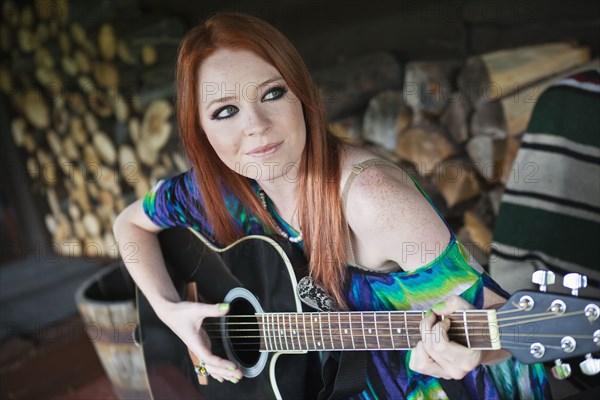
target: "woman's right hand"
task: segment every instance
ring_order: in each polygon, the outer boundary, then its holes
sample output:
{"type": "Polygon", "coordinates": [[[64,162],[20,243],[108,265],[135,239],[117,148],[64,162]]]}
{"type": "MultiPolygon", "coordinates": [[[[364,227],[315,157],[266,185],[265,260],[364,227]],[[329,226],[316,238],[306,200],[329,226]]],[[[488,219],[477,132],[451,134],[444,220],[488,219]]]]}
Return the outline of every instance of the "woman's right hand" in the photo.
{"type": "Polygon", "coordinates": [[[143,209],[143,200],[139,199],[123,210],[115,220],[113,227],[113,232],[118,243],[120,252],[128,271],[159,317],[185,344],[200,360],[204,361],[206,369],[213,377],[221,382],[225,380],[236,381],[242,377],[242,373],[232,361],[222,359],[212,354],[209,347],[210,343],[206,334],[202,329],[202,322],[207,317],[219,317],[225,315],[229,310],[227,305],[220,309],[218,304],[209,304],[181,301],[179,294],[175,288],[166,269],[157,235],[163,228],[154,224],[145,213],[143,209]],[[132,247],[136,252],[131,253],[132,247]]]}
{"type": "Polygon", "coordinates": [[[229,310],[229,305],[225,303],[215,304],[209,304],[183,301],[175,303],[170,302],[163,305],[157,312],[160,319],[183,341],[190,351],[194,353],[198,359],[204,362],[206,370],[212,377],[220,382],[228,380],[236,384],[242,377],[242,373],[235,363],[212,354],[210,348],[210,341],[207,334],[202,327],[203,320],[208,317],[220,317],[226,315],[229,310]]]}

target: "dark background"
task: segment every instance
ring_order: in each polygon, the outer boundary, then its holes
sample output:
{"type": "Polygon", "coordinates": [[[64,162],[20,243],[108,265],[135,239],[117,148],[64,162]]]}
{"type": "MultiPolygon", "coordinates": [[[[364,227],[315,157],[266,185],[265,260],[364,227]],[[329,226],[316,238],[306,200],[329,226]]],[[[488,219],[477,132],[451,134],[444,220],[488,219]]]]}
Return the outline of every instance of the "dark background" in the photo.
{"type": "Polygon", "coordinates": [[[582,44],[592,47],[595,55],[600,49],[600,3],[586,0],[568,1],[458,1],[422,0],[394,1],[390,0],[358,1],[317,1],[305,0],[281,1],[242,1],[140,0],[143,11],[182,17],[190,27],[195,25],[213,13],[219,11],[233,11],[246,12],[265,19],[284,33],[297,47],[311,69],[319,69],[339,61],[377,50],[389,50],[406,60],[462,59],[466,56],[504,48],[569,39],[577,40],[582,44]]]}

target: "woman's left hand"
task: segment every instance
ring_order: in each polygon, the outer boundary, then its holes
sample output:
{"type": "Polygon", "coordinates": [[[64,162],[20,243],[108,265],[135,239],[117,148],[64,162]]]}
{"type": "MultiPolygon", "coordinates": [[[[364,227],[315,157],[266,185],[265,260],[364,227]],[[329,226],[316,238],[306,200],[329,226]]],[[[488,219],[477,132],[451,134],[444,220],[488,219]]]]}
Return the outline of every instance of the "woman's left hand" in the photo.
{"type": "Polygon", "coordinates": [[[420,328],[422,339],[411,352],[409,366],[410,370],[438,378],[449,379],[461,379],[480,364],[482,360],[482,351],[472,350],[448,339],[448,331],[450,324],[449,318],[437,321],[436,316],[448,315],[457,310],[475,309],[473,306],[458,296],[451,296],[444,302],[435,305],[432,309],[423,319],[420,328]]]}

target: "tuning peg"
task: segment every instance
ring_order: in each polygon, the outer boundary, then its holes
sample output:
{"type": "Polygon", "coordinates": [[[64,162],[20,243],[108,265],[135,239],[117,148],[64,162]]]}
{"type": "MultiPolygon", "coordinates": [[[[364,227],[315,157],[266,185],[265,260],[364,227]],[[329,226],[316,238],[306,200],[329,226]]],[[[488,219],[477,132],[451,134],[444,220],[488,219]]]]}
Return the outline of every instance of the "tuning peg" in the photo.
{"type": "Polygon", "coordinates": [[[565,362],[563,365],[562,360],[559,359],[555,360],[555,364],[556,365],[551,368],[552,374],[557,380],[563,380],[567,378],[571,375],[571,368],[569,364],[565,362]]]}
{"type": "Polygon", "coordinates": [[[586,359],[580,363],[580,368],[583,373],[590,376],[598,374],[600,371],[600,359],[593,358],[591,353],[587,353],[589,354],[586,354],[586,359]]]}
{"type": "Polygon", "coordinates": [[[587,287],[587,276],[576,273],[570,273],[565,275],[563,279],[563,286],[567,288],[571,289],[571,294],[574,296],[578,296],[578,291],[579,289],[587,287]]]}
{"type": "Polygon", "coordinates": [[[545,292],[548,286],[554,284],[555,280],[555,276],[552,271],[544,270],[536,270],[532,275],[532,283],[540,285],[539,291],[545,292]]]}

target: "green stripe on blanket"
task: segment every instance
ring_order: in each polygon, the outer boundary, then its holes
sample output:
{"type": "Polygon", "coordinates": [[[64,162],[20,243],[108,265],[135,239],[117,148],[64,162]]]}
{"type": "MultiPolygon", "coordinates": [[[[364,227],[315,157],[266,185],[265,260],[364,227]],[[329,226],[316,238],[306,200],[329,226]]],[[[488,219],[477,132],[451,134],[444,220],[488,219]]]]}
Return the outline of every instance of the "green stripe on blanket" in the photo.
{"type": "Polygon", "coordinates": [[[494,240],[510,246],[526,249],[538,249],[551,256],[581,265],[597,267],[599,253],[599,246],[597,242],[600,237],[600,224],[569,216],[537,209],[507,203],[503,203],[499,212],[503,214],[498,220],[494,233],[494,240]]]}
{"type": "Polygon", "coordinates": [[[566,137],[572,141],[591,146],[600,147],[600,111],[598,94],[571,87],[561,86],[557,87],[551,87],[541,95],[537,102],[527,129],[527,134],[544,133],[566,137]]]}

